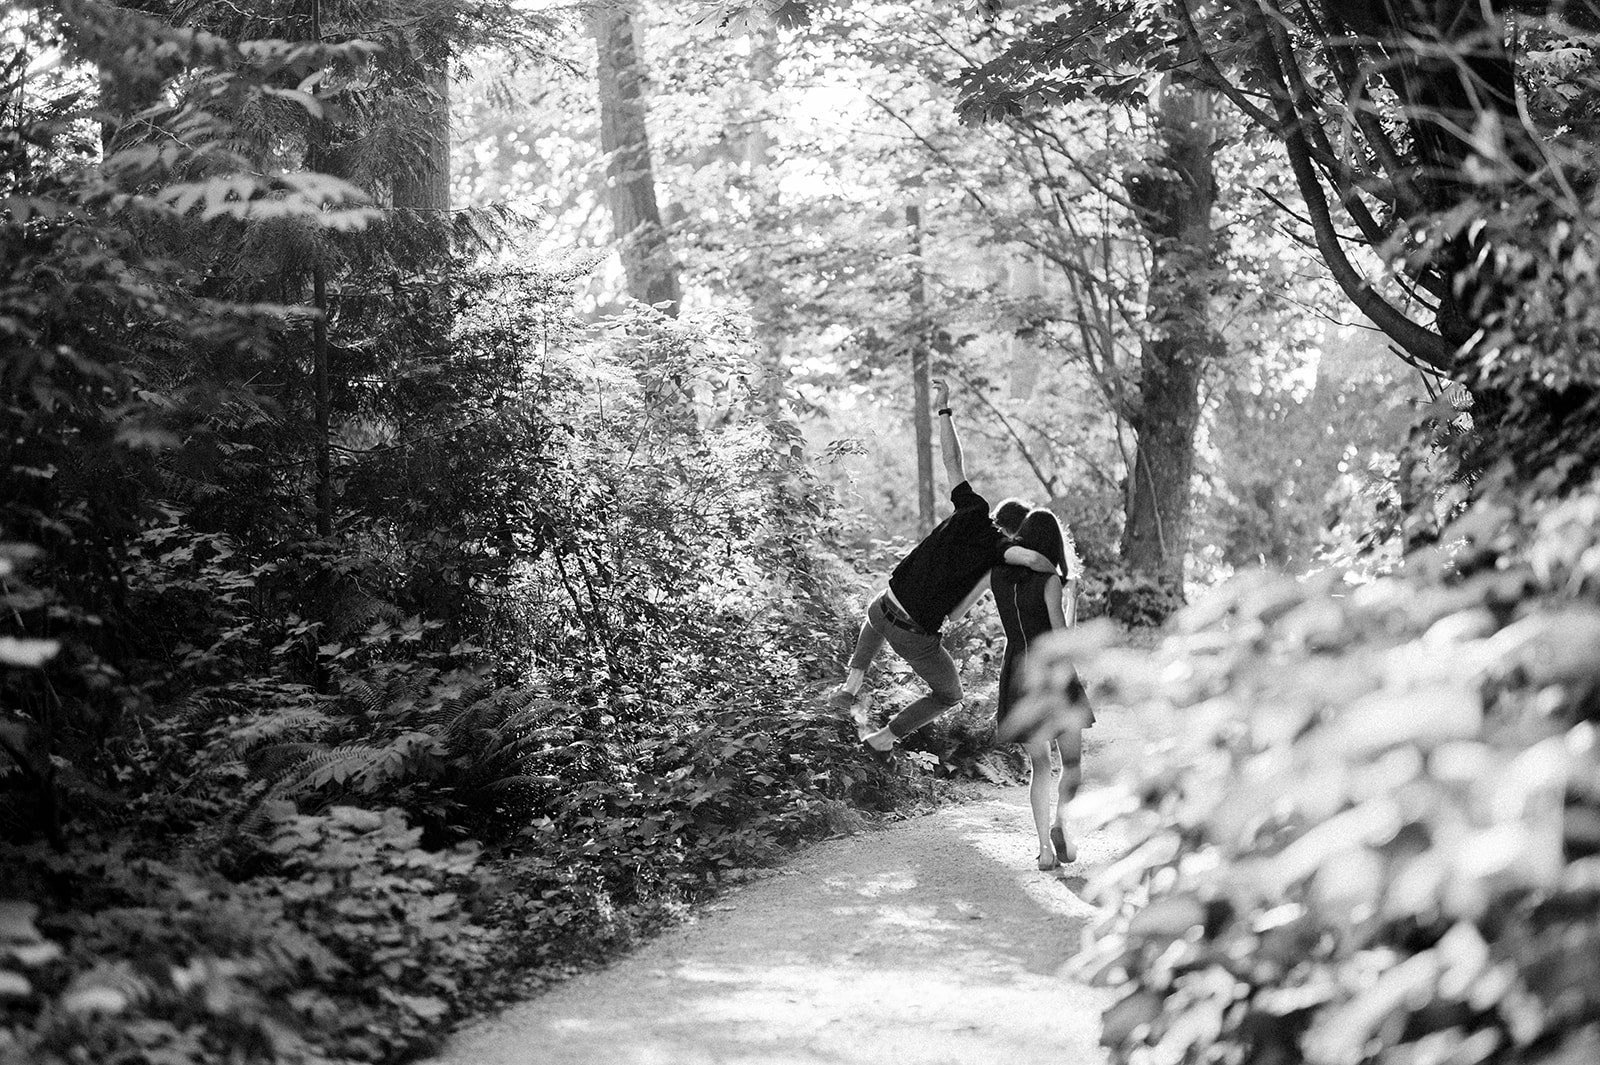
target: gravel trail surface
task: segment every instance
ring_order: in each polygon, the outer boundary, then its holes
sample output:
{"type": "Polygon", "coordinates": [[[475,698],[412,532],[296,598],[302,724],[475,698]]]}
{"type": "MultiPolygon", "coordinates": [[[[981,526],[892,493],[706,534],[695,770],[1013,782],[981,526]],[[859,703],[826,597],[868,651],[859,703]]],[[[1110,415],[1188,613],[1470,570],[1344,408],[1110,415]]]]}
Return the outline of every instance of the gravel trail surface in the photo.
{"type": "Polygon", "coordinates": [[[1077,895],[1086,877],[1121,854],[1118,842],[1104,831],[1079,839],[1078,861],[1054,873],[1034,869],[1035,843],[1024,787],[999,787],[984,798],[806,849],[786,868],[728,893],[689,923],[668,931],[604,970],[575,977],[539,997],[458,1033],[433,1065],[804,1065],[973,1063],[1102,1065],[1107,1059],[1097,1044],[1099,1014],[1109,1002],[1108,992],[1076,983],[1064,971],[1095,911],[1077,895]]]}

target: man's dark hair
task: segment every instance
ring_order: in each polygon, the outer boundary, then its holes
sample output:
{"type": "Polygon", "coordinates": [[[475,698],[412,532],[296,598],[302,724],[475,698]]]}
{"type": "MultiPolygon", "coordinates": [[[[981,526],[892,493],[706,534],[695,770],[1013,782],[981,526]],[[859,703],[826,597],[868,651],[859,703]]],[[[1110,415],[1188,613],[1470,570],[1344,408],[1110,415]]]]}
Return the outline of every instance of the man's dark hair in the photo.
{"type": "Polygon", "coordinates": [[[1015,536],[1028,514],[1033,508],[1027,501],[1012,496],[1001,501],[994,510],[992,517],[993,523],[1009,536],[1015,536]]]}

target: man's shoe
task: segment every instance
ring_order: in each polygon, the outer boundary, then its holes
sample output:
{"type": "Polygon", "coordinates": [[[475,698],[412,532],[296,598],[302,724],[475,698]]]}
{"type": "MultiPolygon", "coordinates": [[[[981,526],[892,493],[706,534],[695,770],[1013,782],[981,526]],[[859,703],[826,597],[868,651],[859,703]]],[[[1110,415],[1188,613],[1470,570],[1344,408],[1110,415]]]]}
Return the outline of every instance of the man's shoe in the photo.
{"type": "Polygon", "coordinates": [[[886,728],[881,728],[862,732],[861,739],[862,746],[874,754],[886,758],[890,756],[896,745],[894,735],[886,728]],[[882,740],[887,739],[887,746],[879,746],[873,742],[874,738],[882,740]]]}

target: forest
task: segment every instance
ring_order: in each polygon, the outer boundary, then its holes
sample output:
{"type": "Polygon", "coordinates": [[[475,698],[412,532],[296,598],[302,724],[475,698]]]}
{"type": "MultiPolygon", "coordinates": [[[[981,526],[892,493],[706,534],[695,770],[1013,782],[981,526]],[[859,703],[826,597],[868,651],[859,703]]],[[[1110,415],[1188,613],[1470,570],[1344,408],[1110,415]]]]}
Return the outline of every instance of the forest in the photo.
{"type": "MultiPolygon", "coordinates": [[[[1116,994],[1100,1038],[1126,1065],[1587,1065],[1600,1055],[1600,6],[1588,0],[1087,0],[1048,4],[914,0],[127,0],[11,0],[0,22],[0,1063],[400,1062],[429,1054],[451,1026],[622,952],[800,846],[943,803],[955,788],[1021,771],[979,698],[878,760],[822,698],[841,679],[866,599],[946,507],[930,395],[949,381],[974,483],[1049,507],[1071,531],[1083,566],[1075,627],[1034,675],[1041,707],[1071,662],[1106,706],[1165,705],[1195,725],[1183,742],[1158,742],[1105,808],[1138,838],[1100,883],[1104,919],[1078,964],[1116,994]]],[[[974,692],[995,681],[1000,625],[979,610],[944,639],[974,692]]],[[[888,702],[916,680],[889,669],[888,702]]]]}

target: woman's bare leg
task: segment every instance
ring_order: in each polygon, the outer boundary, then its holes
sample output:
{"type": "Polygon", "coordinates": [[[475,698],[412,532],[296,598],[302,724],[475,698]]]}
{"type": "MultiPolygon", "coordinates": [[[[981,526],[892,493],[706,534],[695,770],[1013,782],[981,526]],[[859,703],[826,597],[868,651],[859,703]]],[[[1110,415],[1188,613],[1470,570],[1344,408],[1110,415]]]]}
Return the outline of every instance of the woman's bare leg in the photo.
{"type": "Polygon", "coordinates": [[[1039,838],[1038,867],[1043,870],[1055,868],[1058,863],[1050,837],[1052,801],[1050,750],[1050,741],[1036,741],[1023,744],[1030,761],[1031,772],[1029,788],[1030,804],[1039,838]]]}
{"type": "Polygon", "coordinates": [[[1080,789],[1082,778],[1082,729],[1074,727],[1065,730],[1054,739],[1061,754],[1062,770],[1058,786],[1051,835],[1056,844],[1056,853],[1062,862],[1069,863],[1076,859],[1076,848],[1066,830],[1067,805],[1080,789]]]}

